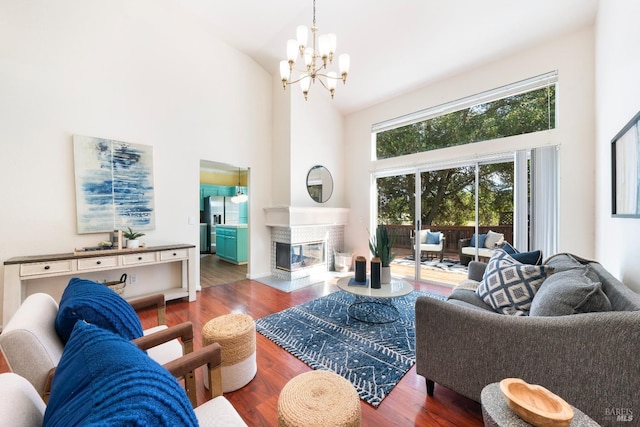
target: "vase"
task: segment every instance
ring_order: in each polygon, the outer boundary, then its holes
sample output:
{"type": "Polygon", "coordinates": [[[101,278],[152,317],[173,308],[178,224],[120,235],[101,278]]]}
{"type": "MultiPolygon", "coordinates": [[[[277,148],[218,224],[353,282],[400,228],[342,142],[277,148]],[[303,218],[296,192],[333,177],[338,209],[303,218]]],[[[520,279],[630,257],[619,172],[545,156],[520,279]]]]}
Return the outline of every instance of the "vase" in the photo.
{"type": "Polygon", "coordinates": [[[355,265],[355,281],[363,283],[366,282],[366,260],[363,256],[359,256],[356,258],[355,265]]]}
{"type": "Polygon", "coordinates": [[[127,245],[126,247],[131,249],[134,248],[138,248],[139,246],[139,240],[135,239],[131,239],[127,240],[127,245]]]}
{"type": "Polygon", "coordinates": [[[371,280],[371,285],[370,285],[372,289],[380,289],[381,287],[380,277],[381,273],[381,264],[379,258],[373,258],[371,261],[371,274],[370,272],[371,280]]]}
{"type": "Polygon", "coordinates": [[[390,266],[384,267],[385,266],[381,267],[381,273],[380,280],[381,284],[390,284],[391,280],[391,270],[390,266]]]}

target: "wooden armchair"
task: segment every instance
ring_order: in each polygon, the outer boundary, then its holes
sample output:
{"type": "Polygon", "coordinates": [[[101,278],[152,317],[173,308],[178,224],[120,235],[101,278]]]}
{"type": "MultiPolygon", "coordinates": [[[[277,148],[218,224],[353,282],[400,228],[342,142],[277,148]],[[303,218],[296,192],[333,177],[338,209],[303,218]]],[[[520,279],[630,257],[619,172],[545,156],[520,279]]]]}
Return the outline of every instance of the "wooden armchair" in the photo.
{"type": "MultiPolygon", "coordinates": [[[[163,366],[176,378],[188,376],[201,366],[206,366],[211,388],[211,397],[198,406],[188,392],[197,420],[201,426],[217,426],[222,425],[246,427],[246,424],[228,401],[222,396],[221,375],[221,349],[218,344],[214,343],[197,350],[169,363],[163,366]]],[[[3,398],[0,402],[0,417],[7,425],[28,427],[33,426],[42,426],[47,405],[32,384],[26,379],[14,373],[0,374],[0,394],[3,398]]],[[[148,338],[144,336],[141,340],[148,338]]]]}
{"type": "MultiPolygon", "coordinates": [[[[11,370],[28,380],[42,397],[46,400],[51,380],[51,372],[57,366],[64,348],[64,344],[56,332],[55,321],[58,311],[58,304],[49,294],[38,293],[28,296],[0,334],[0,348],[11,370]]],[[[146,335],[137,339],[136,343],[139,347],[148,351],[149,356],[162,365],[176,359],[193,350],[193,329],[190,321],[170,328],[163,324],[146,331],[146,335]]],[[[136,307],[156,305],[159,318],[164,322],[164,295],[133,302],[136,307]]],[[[184,387],[193,388],[193,381],[187,380],[184,387]]]]}
{"type": "Polygon", "coordinates": [[[166,304],[164,294],[156,294],[148,296],[142,297],[128,301],[135,311],[139,313],[148,310],[155,310],[157,313],[157,325],[153,327],[143,330],[145,337],[151,335],[154,337],[147,340],[137,339],[136,342],[139,343],[139,347],[145,349],[151,358],[163,365],[183,355],[193,351],[193,329],[189,321],[168,329],[166,322],[166,304]]]}

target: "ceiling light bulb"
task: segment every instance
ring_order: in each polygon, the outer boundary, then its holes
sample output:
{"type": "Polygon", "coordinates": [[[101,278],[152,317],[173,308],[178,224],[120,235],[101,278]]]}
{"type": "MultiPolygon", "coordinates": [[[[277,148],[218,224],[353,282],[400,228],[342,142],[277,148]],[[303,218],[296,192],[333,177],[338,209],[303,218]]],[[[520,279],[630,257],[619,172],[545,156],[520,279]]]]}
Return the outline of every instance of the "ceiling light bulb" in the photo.
{"type": "Polygon", "coordinates": [[[287,42],[287,59],[290,61],[296,62],[295,61],[298,55],[299,50],[298,49],[298,43],[297,41],[293,39],[289,39],[287,42]]]}
{"type": "Polygon", "coordinates": [[[299,47],[303,50],[303,48],[307,46],[308,36],[308,30],[306,26],[304,25],[299,25],[297,28],[297,42],[299,47]]]}
{"type": "Polygon", "coordinates": [[[350,56],[347,54],[341,54],[339,57],[339,67],[340,71],[343,81],[345,81],[350,67],[350,56]]]}
{"type": "Polygon", "coordinates": [[[330,41],[327,35],[322,35],[318,37],[319,53],[320,55],[323,59],[328,57],[329,53],[330,41]]]}
{"type": "Polygon", "coordinates": [[[336,51],[337,39],[336,34],[332,33],[330,33],[326,35],[328,39],[330,57],[334,56],[333,55],[336,51]]]}
{"type": "Polygon", "coordinates": [[[304,52],[304,61],[307,68],[311,66],[313,62],[313,58],[314,52],[313,48],[306,48],[304,52]]]}
{"type": "Polygon", "coordinates": [[[335,90],[337,84],[337,80],[338,78],[336,73],[334,72],[328,72],[327,75],[327,87],[330,91],[335,90]]]}
{"type": "Polygon", "coordinates": [[[311,84],[311,77],[307,75],[300,80],[300,86],[305,97],[305,101],[307,99],[307,95],[311,84]]]}
{"type": "Polygon", "coordinates": [[[285,60],[281,61],[280,62],[280,72],[281,80],[283,83],[283,87],[286,88],[286,84],[289,79],[290,73],[290,71],[289,62],[285,60]]]}

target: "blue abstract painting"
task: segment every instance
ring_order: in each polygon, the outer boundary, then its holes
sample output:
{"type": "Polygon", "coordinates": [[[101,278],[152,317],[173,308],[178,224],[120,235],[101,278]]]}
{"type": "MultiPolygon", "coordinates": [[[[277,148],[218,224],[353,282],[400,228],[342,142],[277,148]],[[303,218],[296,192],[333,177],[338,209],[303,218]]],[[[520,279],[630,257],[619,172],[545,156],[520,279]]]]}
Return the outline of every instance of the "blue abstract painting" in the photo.
{"type": "Polygon", "coordinates": [[[135,144],[99,138],[73,135],[76,190],[77,220],[78,234],[106,232],[129,227],[135,230],[150,230],[155,228],[153,172],[153,152],[151,146],[135,144]]]}

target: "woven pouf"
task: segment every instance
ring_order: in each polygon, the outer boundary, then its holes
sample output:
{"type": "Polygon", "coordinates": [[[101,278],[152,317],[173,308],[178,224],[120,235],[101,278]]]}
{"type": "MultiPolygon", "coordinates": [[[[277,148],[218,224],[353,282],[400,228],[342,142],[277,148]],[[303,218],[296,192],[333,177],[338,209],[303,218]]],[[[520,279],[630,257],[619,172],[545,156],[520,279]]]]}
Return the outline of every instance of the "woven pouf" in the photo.
{"type": "Polygon", "coordinates": [[[300,374],[289,381],[282,390],[279,397],[277,410],[279,427],[321,427],[338,426],[342,427],[361,426],[361,408],[358,393],[351,383],[342,377],[332,372],[317,370],[300,374]]]}
{"type": "MultiPolygon", "coordinates": [[[[255,376],[257,371],[256,356],[256,331],[254,319],[245,314],[233,313],[214,318],[205,324],[202,330],[203,346],[213,343],[218,343],[221,347],[221,365],[222,387],[223,392],[229,392],[234,391],[248,384],[255,376]]],[[[205,384],[208,388],[208,376],[205,374],[205,384]]]]}

